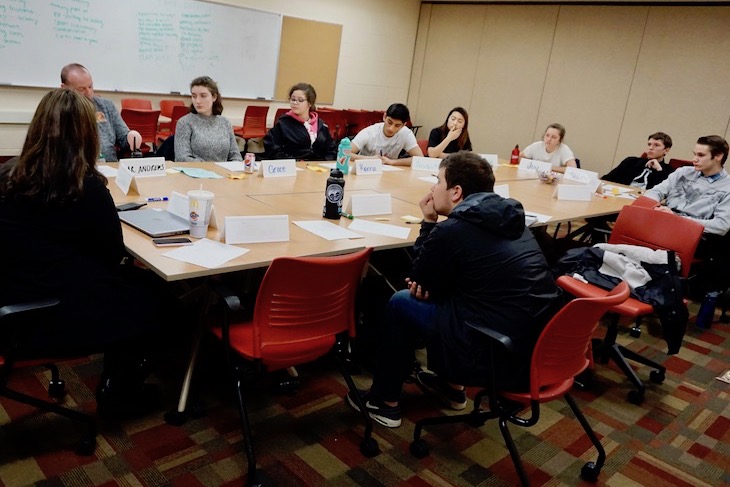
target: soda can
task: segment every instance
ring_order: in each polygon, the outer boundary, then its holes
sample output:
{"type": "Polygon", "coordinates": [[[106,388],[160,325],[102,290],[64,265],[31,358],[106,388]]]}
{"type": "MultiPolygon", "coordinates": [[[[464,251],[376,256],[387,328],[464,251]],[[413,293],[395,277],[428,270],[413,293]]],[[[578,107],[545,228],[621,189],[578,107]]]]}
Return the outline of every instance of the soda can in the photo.
{"type": "Polygon", "coordinates": [[[246,153],[244,159],[244,172],[250,174],[254,172],[255,162],[255,154],[253,153],[246,153]]]}

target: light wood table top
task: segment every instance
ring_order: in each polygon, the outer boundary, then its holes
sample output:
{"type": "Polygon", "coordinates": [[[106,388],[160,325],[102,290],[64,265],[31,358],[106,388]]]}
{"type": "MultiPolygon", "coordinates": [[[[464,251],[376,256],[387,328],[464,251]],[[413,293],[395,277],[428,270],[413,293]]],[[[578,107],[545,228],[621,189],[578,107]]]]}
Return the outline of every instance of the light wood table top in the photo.
{"type": "MultiPolygon", "coordinates": [[[[328,241],[302,229],[291,222],[299,220],[321,220],[324,200],[324,190],[329,171],[310,170],[301,162],[296,177],[268,178],[247,175],[242,179],[197,179],[178,173],[161,177],[136,179],[141,197],[124,195],[111,178],[108,186],[116,204],[152,197],[169,196],[174,191],[185,194],[188,190],[203,188],[215,193],[214,203],[218,221],[222,224],[224,216],[267,215],[288,214],[290,222],[290,241],[260,244],[242,244],[249,252],[217,268],[209,269],[171,259],[162,255],[172,249],[155,247],[148,236],[126,225],[122,225],[125,244],[130,253],[165,279],[170,281],[200,277],[266,266],[277,256],[321,256],[345,253],[369,246],[379,249],[411,246],[418,235],[419,225],[408,225],[400,218],[405,215],[422,216],[417,202],[430,191],[433,184],[420,178],[429,177],[431,173],[407,169],[385,172],[381,175],[345,175],[345,204],[352,194],[388,193],[392,195],[392,214],[361,218],[409,228],[409,237],[405,239],[368,234],[359,239],[328,241]]],[[[544,184],[537,180],[534,173],[525,173],[513,167],[500,165],[496,170],[497,184],[509,183],[511,197],[522,202],[526,210],[553,216],[552,223],[615,213],[631,200],[612,197],[594,196],[590,202],[559,201],[551,196],[555,186],[544,184]]],[[[230,172],[212,163],[168,163],[168,167],[199,167],[227,176],[230,172]]],[[[210,227],[208,238],[219,241],[221,232],[210,227]]],[[[346,228],[352,221],[343,218],[331,221],[346,228]]],[[[148,203],[149,207],[166,208],[165,202],[148,203]]],[[[313,167],[321,167],[314,163],[308,164],[313,167]]]]}

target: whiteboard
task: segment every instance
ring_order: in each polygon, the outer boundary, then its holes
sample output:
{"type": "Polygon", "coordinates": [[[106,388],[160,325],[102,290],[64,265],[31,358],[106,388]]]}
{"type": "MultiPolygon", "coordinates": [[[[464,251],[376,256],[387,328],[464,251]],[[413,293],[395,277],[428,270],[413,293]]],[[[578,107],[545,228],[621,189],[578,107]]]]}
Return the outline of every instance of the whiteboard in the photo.
{"type": "Polygon", "coordinates": [[[61,68],[68,63],[77,62],[87,67],[91,73],[97,90],[150,93],[189,93],[189,85],[193,78],[206,75],[218,82],[222,97],[273,99],[276,80],[282,18],[280,14],[193,0],[1,0],[0,12],[0,84],[18,86],[59,87],[61,68]]]}

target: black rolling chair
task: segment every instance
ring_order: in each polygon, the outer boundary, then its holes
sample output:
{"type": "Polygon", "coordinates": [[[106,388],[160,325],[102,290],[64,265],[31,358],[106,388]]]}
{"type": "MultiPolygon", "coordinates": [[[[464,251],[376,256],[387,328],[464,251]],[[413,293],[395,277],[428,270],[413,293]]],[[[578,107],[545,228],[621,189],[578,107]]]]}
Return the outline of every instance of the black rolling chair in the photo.
{"type": "Polygon", "coordinates": [[[3,332],[0,342],[0,396],[35,407],[39,409],[55,413],[85,424],[87,431],[76,446],[76,452],[81,455],[90,455],[94,452],[96,445],[96,427],[94,419],[88,415],[62,406],[56,403],[37,398],[10,388],[8,383],[16,370],[22,368],[42,366],[50,370],[52,375],[48,388],[49,396],[56,399],[62,398],[65,393],[65,386],[64,381],[60,379],[58,367],[52,363],[52,358],[26,358],[22,355],[23,351],[21,345],[23,336],[27,334],[29,328],[28,324],[33,319],[41,319],[44,311],[59,304],[59,300],[55,299],[7,305],[0,308],[0,328],[3,332]]]}

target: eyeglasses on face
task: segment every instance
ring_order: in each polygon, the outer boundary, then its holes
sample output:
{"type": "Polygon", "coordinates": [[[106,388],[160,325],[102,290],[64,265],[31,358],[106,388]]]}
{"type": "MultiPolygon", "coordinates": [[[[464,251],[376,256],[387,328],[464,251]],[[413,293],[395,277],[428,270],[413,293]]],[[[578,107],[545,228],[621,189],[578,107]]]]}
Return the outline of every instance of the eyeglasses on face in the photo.
{"type": "Polygon", "coordinates": [[[304,98],[293,98],[293,97],[289,100],[291,104],[294,104],[299,103],[297,104],[305,103],[307,100],[304,98]]]}

